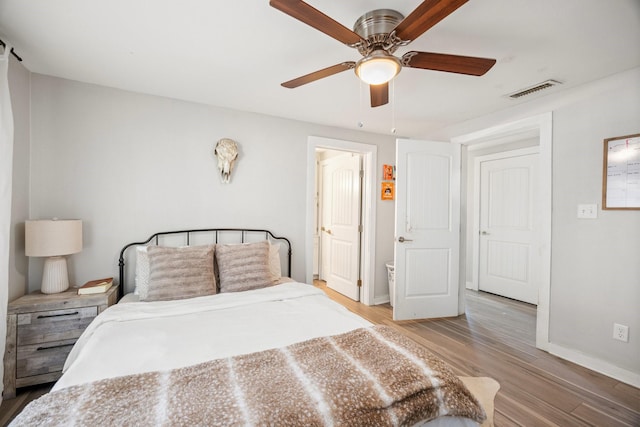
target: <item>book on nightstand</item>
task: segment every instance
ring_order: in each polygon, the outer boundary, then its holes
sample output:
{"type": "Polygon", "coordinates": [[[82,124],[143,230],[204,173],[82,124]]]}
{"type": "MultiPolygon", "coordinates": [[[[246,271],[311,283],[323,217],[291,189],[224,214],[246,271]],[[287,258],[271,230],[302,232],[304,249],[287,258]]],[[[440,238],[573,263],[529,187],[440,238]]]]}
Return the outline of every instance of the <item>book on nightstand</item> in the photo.
{"type": "Polygon", "coordinates": [[[106,292],[113,284],[113,278],[104,278],[106,279],[101,279],[89,281],[82,286],[83,287],[78,288],[78,295],[84,295],[102,293],[106,292]]]}

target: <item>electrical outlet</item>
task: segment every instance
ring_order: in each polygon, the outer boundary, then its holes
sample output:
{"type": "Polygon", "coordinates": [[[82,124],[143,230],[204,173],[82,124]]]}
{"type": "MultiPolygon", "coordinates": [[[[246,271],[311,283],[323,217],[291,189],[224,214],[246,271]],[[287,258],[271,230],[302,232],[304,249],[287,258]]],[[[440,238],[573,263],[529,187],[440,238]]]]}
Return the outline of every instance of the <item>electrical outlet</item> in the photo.
{"type": "Polygon", "coordinates": [[[624,342],[628,342],[628,338],[629,328],[628,326],[614,323],[613,334],[613,338],[624,342]]]}

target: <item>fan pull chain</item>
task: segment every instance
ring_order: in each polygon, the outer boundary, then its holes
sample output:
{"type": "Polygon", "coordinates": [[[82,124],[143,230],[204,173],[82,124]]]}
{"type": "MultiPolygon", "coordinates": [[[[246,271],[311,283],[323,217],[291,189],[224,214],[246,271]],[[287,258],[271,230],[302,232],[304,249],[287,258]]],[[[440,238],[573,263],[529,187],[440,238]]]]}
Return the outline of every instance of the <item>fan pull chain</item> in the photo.
{"type": "Polygon", "coordinates": [[[362,128],[364,124],[362,120],[363,115],[362,100],[362,88],[363,84],[361,80],[359,78],[359,96],[358,100],[359,108],[359,119],[357,123],[358,128],[362,128]]]}
{"type": "Polygon", "coordinates": [[[392,118],[391,129],[391,133],[394,134],[396,133],[395,116],[395,80],[394,78],[391,82],[391,104],[392,118]]]}

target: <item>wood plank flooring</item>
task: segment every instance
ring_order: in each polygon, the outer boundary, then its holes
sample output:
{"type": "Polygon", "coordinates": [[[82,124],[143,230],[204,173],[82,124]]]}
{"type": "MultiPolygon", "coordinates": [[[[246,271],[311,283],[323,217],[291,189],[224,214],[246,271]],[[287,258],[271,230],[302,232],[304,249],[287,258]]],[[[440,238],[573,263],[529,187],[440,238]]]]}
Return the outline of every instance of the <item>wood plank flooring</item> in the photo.
{"type": "MultiPolygon", "coordinates": [[[[500,382],[501,388],[495,400],[495,425],[500,426],[640,426],[640,390],[600,374],[553,356],[535,348],[535,307],[493,295],[466,291],[467,310],[466,315],[453,318],[398,322],[391,321],[391,305],[366,306],[352,301],[317,282],[316,284],[334,300],[374,323],[390,325],[420,343],[449,363],[458,375],[473,376],[489,376],[500,382]]],[[[0,425],[5,425],[18,414],[27,403],[50,390],[51,384],[18,389],[17,398],[3,401],[0,407],[0,425]]]]}
{"type": "Polygon", "coordinates": [[[536,307],[528,304],[481,292],[466,291],[466,314],[454,318],[393,322],[391,305],[366,306],[355,302],[327,288],[323,282],[314,282],[334,300],[373,323],[390,325],[418,342],[449,363],[458,376],[489,376],[500,382],[501,388],[495,400],[495,426],[640,426],[640,390],[590,370],[558,358],[535,348],[536,307]]]}

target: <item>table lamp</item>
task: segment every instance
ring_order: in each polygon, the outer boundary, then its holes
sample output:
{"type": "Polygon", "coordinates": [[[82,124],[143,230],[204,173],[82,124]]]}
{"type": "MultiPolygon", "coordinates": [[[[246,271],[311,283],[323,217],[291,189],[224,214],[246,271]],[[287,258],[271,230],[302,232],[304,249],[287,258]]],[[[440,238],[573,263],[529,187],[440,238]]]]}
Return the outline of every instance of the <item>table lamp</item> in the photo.
{"type": "Polygon", "coordinates": [[[41,292],[47,294],[62,292],[69,288],[67,265],[65,256],[82,251],[82,221],[76,219],[64,220],[55,218],[50,220],[29,220],[25,222],[25,252],[28,257],[46,257],[44,265],[41,292]]]}

